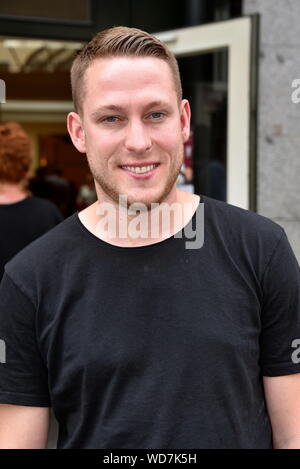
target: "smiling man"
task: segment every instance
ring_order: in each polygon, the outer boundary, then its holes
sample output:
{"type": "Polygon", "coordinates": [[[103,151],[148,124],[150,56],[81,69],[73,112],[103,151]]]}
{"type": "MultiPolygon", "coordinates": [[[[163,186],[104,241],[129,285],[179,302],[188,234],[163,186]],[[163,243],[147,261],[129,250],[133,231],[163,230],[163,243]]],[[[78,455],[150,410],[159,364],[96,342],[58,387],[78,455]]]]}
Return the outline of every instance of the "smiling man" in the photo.
{"type": "Polygon", "coordinates": [[[115,57],[95,60],[85,73],[85,96],[81,115],[71,113],[68,120],[70,133],[78,150],[87,154],[90,167],[95,179],[99,200],[112,200],[118,203],[120,193],[127,193],[129,204],[138,201],[150,206],[150,203],[167,201],[171,203],[177,200],[175,183],[182,163],[183,153],[183,142],[189,137],[189,123],[190,113],[188,100],[179,103],[169,65],[162,60],[154,57],[115,57]]]}
{"type": "MultiPolygon", "coordinates": [[[[86,154],[94,179],[99,202],[113,204],[117,209],[117,221],[122,210],[120,195],[126,195],[126,207],[138,203],[148,209],[155,204],[176,204],[181,216],[174,221],[168,236],[183,228],[177,224],[181,219],[184,226],[192,216],[199,203],[199,196],[176,189],[176,181],[183,161],[183,144],[188,139],[190,131],[190,108],[187,100],[182,100],[182,91],[177,62],[171,53],[156,40],[144,36],[136,37],[135,43],[131,44],[128,38],[120,36],[120,30],[116,28],[110,32],[109,42],[101,32],[87,47],[82,57],[75,60],[71,74],[75,107],[78,112],[68,114],[68,128],[74,144],[79,151],[86,154]],[[107,42],[92,60],[88,61],[92,50],[96,50],[102,40],[107,42]],[[86,69],[83,80],[78,81],[86,69]]],[[[108,240],[109,230],[99,232],[99,213],[95,209],[96,204],[89,207],[79,215],[80,219],[95,234],[108,240]]],[[[110,241],[120,245],[132,245],[130,235],[123,240],[111,237],[110,241]]],[[[145,243],[145,236],[142,241],[134,237],[134,245],[145,243]]],[[[149,232],[148,242],[157,242],[149,232]]],[[[159,227],[160,240],[166,236],[159,227]]]]}
{"type": "Polygon", "coordinates": [[[40,448],[46,446],[50,406],[54,412],[59,424],[58,448],[291,448],[300,447],[299,371],[300,315],[299,268],[284,231],[280,226],[259,215],[207,197],[183,192],[175,186],[183,157],[183,144],[189,138],[190,110],[188,101],[183,99],[176,58],[157,38],[137,29],[117,27],[100,32],[84,47],[73,63],[71,77],[75,111],[68,115],[68,129],[75,147],[87,157],[97,192],[97,202],[70,217],[49,233],[33,243],[7,264],[0,290],[0,339],[5,345],[5,359],[0,364],[0,448],[40,448]],[[205,232],[204,243],[190,250],[186,241],[191,230],[205,232]],[[167,229],[163,223],[172,210],[173,215],[167,229]]]}

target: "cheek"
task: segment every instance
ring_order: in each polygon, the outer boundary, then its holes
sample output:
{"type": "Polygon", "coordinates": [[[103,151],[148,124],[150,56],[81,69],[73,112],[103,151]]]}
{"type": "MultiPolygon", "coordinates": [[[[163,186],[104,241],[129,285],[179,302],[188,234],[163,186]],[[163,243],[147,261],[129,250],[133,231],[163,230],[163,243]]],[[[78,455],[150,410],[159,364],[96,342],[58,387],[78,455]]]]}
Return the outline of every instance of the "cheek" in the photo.
{"type": "Polygon", "coordinates": [[[168,149],[174,153],[178,153],[178,151],[181,147],[183,144],[183,138],[181,128],[179,125],[173,126],[175,125],[170,125],[169,127],[165,127],[162,132],[160,136],[160,142],[161,146],[167,149],[168,149]]]}
{"type": "Polygon", "coordinates": [[[168,153],[174,157],[175,156],[179,154],[180,156],[183,146],[183,141],[181,137],[181,135],[172,135],[168,134],[161,142],[161,148],[167,153],[168,153]]]}
{"type": "Polygon", "coordinates": [[[116,148],[118,144],[117,144],[116,140],[112,135],[101,134],[97,131],[93,131],[86,135],[86,145],[87,153],[94,158],[97,157],[97,158],[101,157],[101,162],[108,159],[113,155],[116,148]]]}

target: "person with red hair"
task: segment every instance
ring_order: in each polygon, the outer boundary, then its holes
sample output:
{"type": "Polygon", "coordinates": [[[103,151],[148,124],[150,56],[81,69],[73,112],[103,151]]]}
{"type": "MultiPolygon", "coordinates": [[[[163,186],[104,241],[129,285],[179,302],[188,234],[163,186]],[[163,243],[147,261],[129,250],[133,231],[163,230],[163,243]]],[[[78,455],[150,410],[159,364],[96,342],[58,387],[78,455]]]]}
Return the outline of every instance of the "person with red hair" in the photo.
{"type": "Polygon", "coordinates": [[[29,137],[18,123],[14,122],[0,124],[0,218],[1,222],[0,235],[0,281],[3,275],[4,266],[10,259],[28,244],[58,224],[63,218],[55,205],[48,201],[31,195],[27,188],[27,182],[29,178],[32,159],[32,154],[31,141],[29,137]]]}

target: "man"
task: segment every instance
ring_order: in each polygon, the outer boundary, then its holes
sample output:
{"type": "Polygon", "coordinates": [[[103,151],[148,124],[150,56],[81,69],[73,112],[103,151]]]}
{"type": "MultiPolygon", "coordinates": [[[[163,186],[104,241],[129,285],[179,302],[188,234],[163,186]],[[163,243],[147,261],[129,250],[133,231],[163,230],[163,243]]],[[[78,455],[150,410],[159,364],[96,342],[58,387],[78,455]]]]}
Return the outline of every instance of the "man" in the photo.
{"type": "Polygon", "coordinates": [[[21,253],[7,265],[0,293],[0,337],[7,353],[0,366],[0,447],[38,448],[46,446],[49,408],[53,408],[59,424],[58,448],[300,448],[300,369],[298,349],[300,341],[299,290],[299,267],[282,228],[266,218],[212,199],[183,192],[176,188],[176,180],[182,163],[184,142],[189,138],[190,109],[187,100],[183,99],[176,60],[167,48],[155,38],[140,30],[118,27],[98,34],[75,59],[71,73],[75,111],[68,115],[68,127],[73,143],[80,152],[86,153],[97,191],[98,201],[78,214],[72,216],[21,253]],[[204,242],[187,244],[186,228],[196,234],[204,229],[204,242]],[[162,206],[176,209],[167,229],[160,211],[162,206]],[[204,224],[201,217],[205,205],[204,224]]]}

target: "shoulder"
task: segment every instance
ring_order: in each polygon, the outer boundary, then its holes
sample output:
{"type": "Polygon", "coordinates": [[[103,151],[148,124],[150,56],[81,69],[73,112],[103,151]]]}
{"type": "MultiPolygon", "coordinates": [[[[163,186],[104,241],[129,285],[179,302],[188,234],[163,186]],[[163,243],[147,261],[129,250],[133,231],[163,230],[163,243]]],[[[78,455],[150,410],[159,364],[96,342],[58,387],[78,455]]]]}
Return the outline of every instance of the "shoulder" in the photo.
{"type": "Polygon", "coordinates": [[[224,256],[229,256],[238,265],[247,265],[247,268],[254,269],[260,278],[278,246],[282,240],[287,240],[284,230],[280,225],[268,218],[251,211],[223,202],[207,197],[202,198],[204,205],[205,228],[207,223],[206,237],[212,238],[214,243],[222,250],[224,256]]]}
{"type": "Polygon", "coordinates": [[[76,215],[74,214],[51,229],[34,241],[29,244],[23,249],[6,264],[5,269],[6,273],[14,280],[16,284],[19,284],[18,279],[28,279],[28,281],[34,276],[37,278],[49,272],[49,276],[55,275],[55,271],[60,269],[62,261],[68,256],[68,252],[72,251],[73,240],[77,239],[76,222],[76,215]]]}
{"type": "Polygon", "coordinates": [[[32,196],[28,198],[28,203],[31,207],[35,209],[49,212],[55,214],[59,214],[61,217],[61,215],[58,209],[54,203],[46,199],[35,196],[32,196]]]}
{"type": "Polygon", "coordinates": [[[207,217],[216,224],[224,227],[224,232],[228,231],[232,235],[235,233],[237,237],[245,234],[249,238],[253,236],[256,238],[261,237],[281,238],[284,230],[279,224],[268,218],[255,212],[238,207],[222,201],[217,200],[204,196],[202,200],[207,217]]]}

